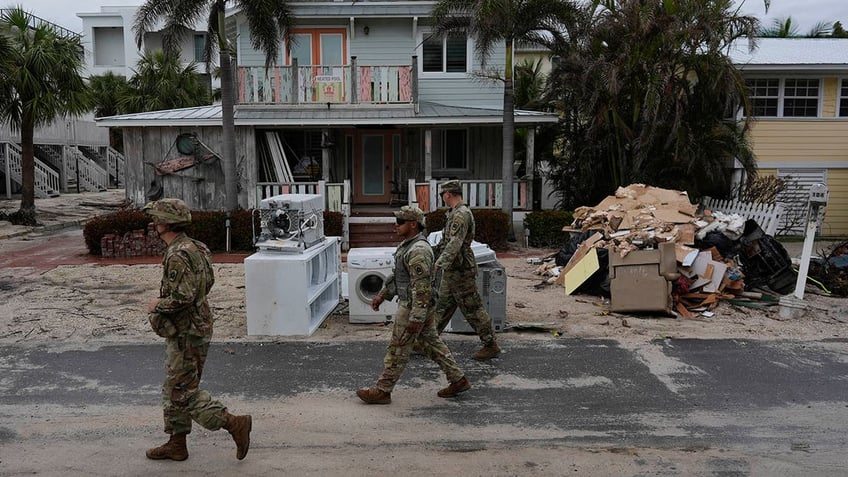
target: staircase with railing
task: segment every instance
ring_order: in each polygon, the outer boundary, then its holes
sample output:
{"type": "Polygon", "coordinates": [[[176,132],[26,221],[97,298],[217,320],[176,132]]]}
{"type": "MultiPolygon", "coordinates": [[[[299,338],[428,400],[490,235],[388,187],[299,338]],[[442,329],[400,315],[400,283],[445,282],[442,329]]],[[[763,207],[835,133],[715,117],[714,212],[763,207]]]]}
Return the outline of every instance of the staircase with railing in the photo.
{"type": "Polygon", "coordinates": [[[124,160],[123,155],[109,146],[90,146],[80,145],[76,147],[88,158],[107,171],[110,185],[118,187],[123,183],[124,177],[124,160]]]}
{"type": "Polygon", "coordinates": [[[78,187],[82,190],[94,192],[107,190],[109,182],[108,172],[93,161],[87,157],[74,146],[64,146],[65,159],[63,162],[63,169],[68,178],[76,178],[78,187]]]}
{"type": "Polygon", "coordinates": [[[113,179],[116,187],[121,187],[125,182],[125,158],[122,154],[110,146],[106,146],[105,151],[107,170],[109,174],[113,179]]]}
{"type": "MultiPolygon", "coordinates": [[[[21,149],[17,144],[10,142],[0,143],[2,147],[2,154],[0,154],[0,170],[6,175],[7,185],[7,190],[13,181],[18,184],[22,184],[23,169],[22,162],[22,153],[21,149]]],[[[35,184],[34,189],[35,197],[40,198],[52,197],[57,196],[60,189],[60,185],[59,174],[48,166],[38,159],[34,157],[34,180],[35,184]]]]}

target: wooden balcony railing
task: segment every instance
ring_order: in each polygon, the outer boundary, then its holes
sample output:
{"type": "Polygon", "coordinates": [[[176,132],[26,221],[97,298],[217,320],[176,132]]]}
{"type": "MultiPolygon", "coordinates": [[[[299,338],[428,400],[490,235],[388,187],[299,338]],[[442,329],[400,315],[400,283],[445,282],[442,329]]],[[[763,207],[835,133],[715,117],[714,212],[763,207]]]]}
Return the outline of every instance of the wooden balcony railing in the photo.
{"type": "Polygon", "coordinates": [[[240,104],[367,104],[371,103],[390,104],[413,103],[414,78],[412,65],[357,66],[355,62],[349,65],[339,66],[318,65],[314,66],[297,66],[296,62],[291,66],[281,66],[267,69],[263,67],[238,67],[238,96],[240,104]]]}
{"type": "MultiPolygon", "coordinates": [[[[503,202],[503,182],[498,180],[462,180],[462,185],[464,202],[471,208],[501,209],[503,202]]],[[[410,180],[409,185],[410,190],[414,190],[416,194],[410,195],[410,202],[415,203],[425,212],[432,211],[446,206],[438,193],[440,183],[436,180],[420,183],[410,180]]],[[[528,194],[527,181],[515,180],[513,184],[513,208],[517,210],[528,210],[530,205],[528,194]]]]}

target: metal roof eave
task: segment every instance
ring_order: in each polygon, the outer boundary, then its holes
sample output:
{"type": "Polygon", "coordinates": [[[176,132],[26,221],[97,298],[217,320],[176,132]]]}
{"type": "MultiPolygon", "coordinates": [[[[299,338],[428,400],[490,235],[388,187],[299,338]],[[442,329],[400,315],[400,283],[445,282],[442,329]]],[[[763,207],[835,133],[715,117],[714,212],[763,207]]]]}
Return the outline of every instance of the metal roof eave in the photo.
{"type": "MultiPolygon", "coordinates": [[[[351,118],[301,117],[252,117],[248,114],[241,118],[236,111],[235,126],[339,127],[373,126],[386,125],[400,126],[453,125],[495,125],[502,124],[502,114],[499,110],[494,114],[461,114],[437,116],[431,115],[396,116],[351,118]]],[[[190,109],[143,113],[94,119],[97,125],[103,127],[128,127],[221,126],[220,108],[215,109],[204,107],[201,114],[190,109]],[[181,113],[184,117],[175,117],[181,113]]],[[[555,124],[560,120],[556,114],[531,111],[516,111],[515,123],[521,125],[544,124],[555,124]]]]}

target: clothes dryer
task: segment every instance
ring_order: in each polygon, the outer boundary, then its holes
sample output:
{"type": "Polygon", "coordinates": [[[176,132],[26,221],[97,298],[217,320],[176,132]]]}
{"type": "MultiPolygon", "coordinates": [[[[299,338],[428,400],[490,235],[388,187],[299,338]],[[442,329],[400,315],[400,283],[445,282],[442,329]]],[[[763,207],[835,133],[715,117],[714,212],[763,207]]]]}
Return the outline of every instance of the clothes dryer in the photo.
{"type": "Polygon", "coordinates": [[[372,310],[370,304],[372,300],[382,288],[387,278],[392,274],[394,266],[393,254],[396,249],[392,247],[365,247],[349,249],[347,257],[348,281],[349,323],[379,323],[391,320],[398,307],[396,298],[392,301],[384,301],[377,312],[372,310]]]}

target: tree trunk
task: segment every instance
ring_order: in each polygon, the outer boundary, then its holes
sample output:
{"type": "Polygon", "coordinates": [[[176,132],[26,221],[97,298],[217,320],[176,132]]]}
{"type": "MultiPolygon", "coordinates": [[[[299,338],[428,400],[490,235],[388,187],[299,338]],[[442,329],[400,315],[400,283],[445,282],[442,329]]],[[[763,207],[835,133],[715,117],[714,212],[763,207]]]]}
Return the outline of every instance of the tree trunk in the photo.
{"type": "Polygon", "coordinates": [[[514,86],[513,82],[512,59],[513,50],[511,40],[506,40],[506,53],[503,110],[503,142],[502,175],[503,190],[502,197],[502,210],[508,215],[509,227],[508,236],[510,240],[515,240],[515,233],[513,229],[513,188],[514,138],[514,86]]]}
{"type": "Polygon", "coordinates": [[[225,206],[228,211],[238,210],[239,206],[238,193],[239,182],[235,144],[234,109],[235,86],[232,64],[228,46],[220,49],[221,92],[222,98],[222,119],[223,165],[225,184],[225,206]]]}
{"type": "Polygon", "coordinates": [[[21,174],[22,178],[22,187],[20,211],[25,214],[35,214],[35,189],[34,142],[34,122],[31,113],[24,112],[22,119],[20,131],[21,132],[22,168],[21,174]]]}

